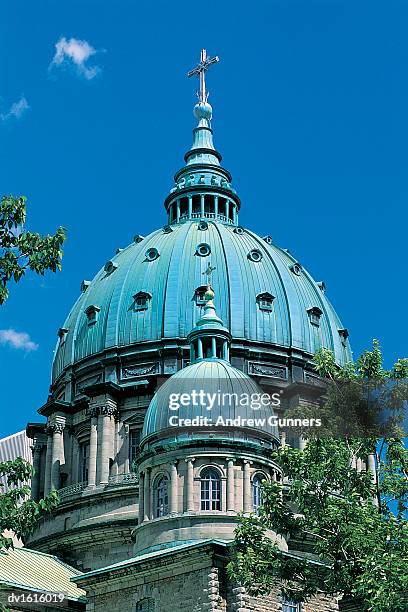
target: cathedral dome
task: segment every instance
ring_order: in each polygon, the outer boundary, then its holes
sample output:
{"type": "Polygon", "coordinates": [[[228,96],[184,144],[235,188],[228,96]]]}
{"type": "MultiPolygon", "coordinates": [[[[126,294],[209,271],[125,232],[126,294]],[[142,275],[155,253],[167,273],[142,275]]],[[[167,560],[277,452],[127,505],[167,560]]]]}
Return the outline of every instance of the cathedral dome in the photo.
{"type": "Polygon", "coordinates": [[[185,165],[174,176],[175,183],[164,202],[168,215],[168,224],[145,237],[136,236],[132,244],[119,252],[100,270],[92,282],[84,281],[81,295],[59,332],[60,337],[53,364],[54,382],[68,368],[89,358],[136,353],[154,342],[158,351],[162,342],[178,347],[187,345],[186,338],[198,317],[202,303],[202,288],[206,286],[205,269],[213,268],[218,312],[232,336],[232,358],[237,344],[250,343],[258,349],[307,362],[320,347],[331,348],[338,363],[343,364],[351,359],[347,334],[324,292],[324,284],[316,282],[290,253],[274,244],[270,236],[261,237],[239,225],[238,216],[242,204],[231,182],[231,175],[221,164],[221,156],[214,146],[211,124],[212,109],[204,89],[194,110],[198,123],[193,132],[193,143],[185,157],[185,165]]]}
{"type": "Polygon", "coordinates": [[[87,357],[119,347],[136,347],[141,344],[166,339],[185,339],[198,317],[201,307],[198,297],[200,287],[206,283],[203,274],[209,263],[215,268],[214,283],[217,293],[217,310],[234,339],[246,339],[251,342],[272,344],[278,348],[291,348],[313,355],[320,346],[334,350],[337,362],[341,364],[350,359],[350,350],[343,326],[321,287],[289,253],[247,229],[206,219],[204,223],[199,220],[192,220],[155,231],[145,238],[130,245],[115,256],[102,268],[77,301],[62,328],[63,337],[59,343],[54,360],[53,375],[56,379],[66,367],[87,357]]]}
{"type": "Polygon", "coordinates": [[[249,430],[253,430],[253,439],[258,441],[273,437],[278,441],[278,430],[273,420],[273,405],[260,406],[260,396],[265,393],[250,376],[230,365],[227,361],[219,359],[203,359],[179,371],[165,382],[155,394],[146,413],[141,440],[141,449],[157,440],[169,442],[182,441],[190,442],[204,438],[217,440],[226,439],[230,442],[238,440],[247,441],[249,430]],[[179,401],[182,395],[188,395],[191,399],[193,392],[203,389],[205,396],[202,400],[198,397],[194,405],[184,405],[179,401]],[[209,396],[213,398],[213,406],[210,402],[209,396]]]}

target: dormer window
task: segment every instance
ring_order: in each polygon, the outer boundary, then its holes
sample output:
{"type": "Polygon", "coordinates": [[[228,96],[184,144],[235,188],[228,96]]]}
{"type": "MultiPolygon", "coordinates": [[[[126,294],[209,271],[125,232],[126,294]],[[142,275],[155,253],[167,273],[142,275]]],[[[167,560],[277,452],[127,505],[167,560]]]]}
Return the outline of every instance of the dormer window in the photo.
{"type": "Polygon", "coordinates": [[[59,328],[58,332],[58,336],[60,341],[60,346],[64,344],[66,339],[66,336],[69,330],[65,328],[59,328]]]}
{"type": "Polygon", "coordinates": [[[83,280],[81,284],[81,285],[80,289],[83,294],[86,290],[87,290],[91,283],[91,281],[87,280],[83,280]]]}
{"type": "Polygon", "coordinates": [[[118,266],[118,264],[117,263],[110,260],[105,264],[104,269],[104,271],[108,274],[110,274],[116,270],[118,266]]]}
{"type": "Polygon", "coordinates": [[[238,226],[233,230],[234,232],[235,233],[239,235],[242,235],[244,233],[244,229],[242,227],[238,226]]]}
{"type": "Polygon", "coordinates": [[[97,305],[91,305],[86,308],[85,313],[87,317],[88,321],[88,326],[90,326],[96,323],[97,322],[100,309],[97,305]]]}
{"type": "Polygon", "coordinates": [[[322,314],[322,310],[320,308],[316,307],[312,307],[307,310],[309,317],[310,323],[315,326],[319,327],[320,325],[320,319],[322,314]]]}
{"type": "Polygon", "coordinates": [[[133,240],[134,240],[135,243],[139,243],[144,240],[144,236],[140,235],[135,235],[133,240]]]}
{"type": "Polygon", "coordinates": [[[201,306],[205,305],[206,301],[205,298],[205,294],[207,290],[207,286],[204,286],[206,285],[198,287],[195,291],[194,298],[197,305],[201,306]]]}
{"type": "Polygon", "coordinates": [[[348,337],[349,337],[349,333],[347,329],[345,328],[341,329],[338,330],[338,331],[342,345],[345,346],[346,346],[348,337]]]}
{"type": "Polygon", "coordinates": [[[266,243],[270,245],[273,241],[272,242],[272,237],[269,235],[267,235],[263,237],[263,239],[266,243]]]}
{"type": "Polygon", "coordinates": [[[136,311],[140,311],[148,309],[149,303],[152,297],[151,293],[140,291],[133,296],[134,302],[134,308],[136,311]]]}
{"type": "Polygon", "coordinates": [[[318,284],[317,285],[322,292],[323,293],[327,292],[326,291],[326,286],[324,281],[320,281],[316,283],[318,284]]]}
{"type": "Polygon", "coordinates": [[[268,311],[269,312],[273,310],[273,300],[275,299],[273,295],[268,292],[258,294],[256,299],[260,310],[268,311]]]}

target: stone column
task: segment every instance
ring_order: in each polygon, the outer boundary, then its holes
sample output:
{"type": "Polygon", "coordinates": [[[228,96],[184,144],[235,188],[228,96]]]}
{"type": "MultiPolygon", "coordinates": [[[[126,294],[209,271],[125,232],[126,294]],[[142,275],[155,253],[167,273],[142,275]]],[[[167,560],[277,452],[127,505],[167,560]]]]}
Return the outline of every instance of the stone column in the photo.
{"type": "Polygon", "coordinates": [[[51,482],[52,448],[53,439],[52,436],[52,429],[49,425],[47,428],[47,440],[46,459],[45,474],[44,493],[44,497],[50,492],[51,488],[51,482]]]}
{"type": "Polygon", "coordinates": [[[195,512],[194,499],[194,475],[193,462],[196,460],[193,458],[186,459],[187,467],[187,475],[186,490],[187,512],[195,512]]]}
{"type": "Polygon", "coordinates": [[[225,215],[227,219],[230,219],[230,203],[229,199],[227,199],[225,205],[225,215]]]}
{"type": "Polygon", "coordinates": [[[377,483],[376,468],[375,458],[374,454],[369,454],[367,460],[367,469],[370,474],[372,481],[375,485],[376,481],[377,483]]]}
{"type": "Polygon", "coordinates": [[[203,357],[203,350],[202,339],[199,337],[197,340],[197,357],[198,359],[202,359],[203,357]]]}
{"type": "Polygon", "coordinates": [[[100,452],[99,459],[100,463],[99,472],[99,485],[105,485],[109,483],[110,467],[109,462],[112,450],[112,418],[116,411],[114,407],[109,405],[105,405],[100,408],[100,412],[98,424],[98,435],[99,433],[99,426],[101,430],[101,434],[98,440],[98,446],[100,440],[100,452]]]}
{"type": "Polygon", "coordinates": [[[144,473],[140,471],[139,478],[139,516],[138,523],[140,524],[143,522],[144,518],[144,473]]]}
{"type": "Polygon", "coordinates": [[[251,490],[250,467],[250,461],[244,460],[244,472],[243,495],[243,509],[244,513],[249,513],[252,509],[251,490]]]}
{"type": "Polygon", "coordinates": [[[211,339],[211,348],[212,356],[214,359],[217,355],[216,344],[216,338],[213,336],[211,339]]]}
{"type": "Polygon", "coordinates": [[[118,451],[119,429],[120,425],[118,419],[112,422],[113,439],[112,442],[112,452],[113,462],[111,472],[111,476],[118,476],[118,451]]]}
{"type": "Polygon", "coordinates": [[[35,441],[32,448],[33,460],[33,473],[31,485],[31,498],[35,501],[39,501],[40,479],[41,451],[44,445],[35,441]]]}
{"type": "Polygon", "coordinates": [[[218,196],[215,196],[214,199],[214,212],[216,219],[218,215],[218,206],[219,200],[218,196]]]}
{"type": "Polygon", "coordinates": [[[234,463],[232,458],[228,458],[227,461],[227,506],[226,511],[235,511],[235,484],[234,463]]]}
{"type": "Polygon", "coordinates": [[[91,414],[90,442],[89,449],[88,474],[88,486],[94,488],[96,485],[96,479],[97,457],[98,435],[97,427],[98,419],[96,409],[91,414]]]}
{"type": "Polygon", "coordinates": [[[205,197],[202,193],[200,201],[200,211],[201,217],[204,217],[205,215],[205,197]]]}
{"type": "Polygon", "coordinates": [[[226,362],[227,361],[229,360],[228,349],[228,343],[229,342],[225,341],[223,343],[223,358],[226,362]]]}
{"type": "Polygon", "coordinates": [[[178,491],[178,477],[177,466],[176,462],[172,462],[170,469],[170,514],[176,514],[178,511],[178,505],[177,501],[178,491]]]}
{"type": "Polygon", "coordinates": [[[233,224],[236,225],[237,225],[237,208],[235,204],[233,204],[233,224]]]}
{"type": "Polygon", "coordinates": [[[286,447],[286,431],[282,430],[280,433],[280,446],[284,447],[285,445],[286,447]]]}
{"type": "Polygon", "coordinates": [[[52,448],[51,471],[51,489],[59,490],[60,486],[60,468],[62,463],[64,463],[64,444],[63,439],[64,423],[61,421],[57,421],[53,426],[53,439],[52,448]]]}
{"type": "Polygon", "coordinates": [[[150,468],[147,468],[145,472],[144,481],[144,515],[143,520],[146,521],[150,520],[150,468]]]}
{"type": "Polygon", "coordinates": [[[192,217],[192,195],[188,196],[188,218],[191,219],[192,217]]]}
{"type": "Polygon", "coordinates": [[[71,441],[72,447],[72,483],[76,483],[80,482],[81,478],[79,466],[80,466],[80,452],[78,439],[73,432],[71,441]]]}
{"type": "Polygon", "coordinates": [[[180,199],[177,199],[176,206],[177,222],[181,221],[180,220],[180,199]]]}
{"type": "Polygon", "coordinates": [[[307,443],[307,439],[302,436],[299,436],[299,450],[303,451],[304,450],[305,450],[307,443]]]}

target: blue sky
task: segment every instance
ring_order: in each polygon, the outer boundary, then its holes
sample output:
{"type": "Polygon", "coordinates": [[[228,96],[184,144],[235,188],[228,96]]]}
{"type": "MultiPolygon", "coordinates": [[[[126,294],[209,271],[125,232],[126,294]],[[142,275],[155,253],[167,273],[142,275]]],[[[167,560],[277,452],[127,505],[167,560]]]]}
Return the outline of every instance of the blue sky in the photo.
{"type": "Polygon", "coordinates": [[[199,3],[195,2],[70,0],[28,2],[4,0],[0,9],[0,171],[2,193],[26,194],[29,202],[29,226],[36,231],[51,232],[60,224],[68,230],[62,273],[41,278],[30,276],[11,289],[11,299],[0,310],[0,328],[29,335],[20,338],[22,345],[30,341],[29,349],[13,348],[8,340],[0,343],[1,408],[0,437],[25,427],[26,420],[37,420],[36,409],[46,400],[56,334],[79,291],[81,279],[90,279],[117,248],[127,245],[136,233],[145,234],[165,223],[163,201],[192,138],[195,85],[185,74],[197,62],[202,46],[222,59],[209,73],[208,81],[214,113],[215,140],[243,202],[241,223],[262,234],[270,233],[276,243],[290,250],[317,280],[325,280],[329,296],[349,331],[356,356],[375,336],[381,340],[387,364],[408,353],[406,257],[408,138],[408,5],[402,1],[376,2],[331,0],[199,3]],[[72,46],[71,39],[87,42],[88,46],[72,46]]]}

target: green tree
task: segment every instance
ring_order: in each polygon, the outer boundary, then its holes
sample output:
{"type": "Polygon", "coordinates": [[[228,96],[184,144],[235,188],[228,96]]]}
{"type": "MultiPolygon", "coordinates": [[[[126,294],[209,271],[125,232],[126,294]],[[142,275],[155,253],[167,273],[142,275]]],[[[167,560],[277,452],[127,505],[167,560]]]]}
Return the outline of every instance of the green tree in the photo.
{"type": "Polygon", "coordinates": [[[9,294],[8,285],[12,279],[17,283],[28,269],[42,275],[49,269],[54,272],[61,269],[62,247],[66,237],[65,231],[62,227],[58,228],[55,234],[43,236],[25,229],[26,213],[26,197],[3,196],[0,205],[0,304],[4,303],[9,294]]]}
{"type": "Polygon", "coordinates": [[[13,547],[13,540],[5,534],[5,531],[13,532],[18,538],[23,539],[32,533],[37,522],[40,518],[53,510],[58,504],[59,499],[57,492],[53,491],[43,499],[37,502],[30,499],[30,487],[26,483],[31,477],[33,473],[33,467],[21,458],[0,463],[0,477],[7,486],[0,484],[0,549],[13,547]]]}
{"type": "MultiPolygon", "coordinates": [[[[267,593],[280,581],[285,597],[297,601],[306,601],[320,592],[328,595],[349,597],[358,602],[359,610],[380,612],[408,610],[408,453],[402,437],[391,437],[386,439],[339,437],[311,437],[303,451],[284,445],[273,453],[273,459],[280,465],[283,475],[282,482],[268,482],[263,484],[263,503],[257,514],[241,517],[237,528],[233,556],[228,573],[254,594],[267,593]],[[316,564],[299,555],[284,553],[270,536],[270,531],[282,536],[294,550],[301,544],[308,547],[316,564]],[[352,457],[366,459],[369,453],[375,460],[373,472],[356,470],[352,457]]],[[[408,360],[399,360],[389,372],[384,371],[379,343],[375,341],[372,350],[365,351],[355,365],[349,364],[344,368],[337,368],[332,352],[324,349],[315,356],[315,367],[320,376],[336,383],[328,393],[329,401],[344,405],[345,388],[336,384],[340,380],[374,381],[371,386],[378,387],[380,380],[387,390],[383,399],[400,413],[406,397],[406,387],[384,385],[387,379],[404,382],[408,375],[408,360]]]]}

